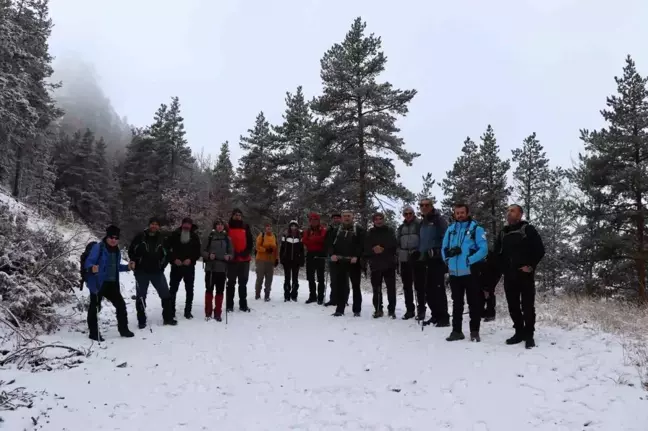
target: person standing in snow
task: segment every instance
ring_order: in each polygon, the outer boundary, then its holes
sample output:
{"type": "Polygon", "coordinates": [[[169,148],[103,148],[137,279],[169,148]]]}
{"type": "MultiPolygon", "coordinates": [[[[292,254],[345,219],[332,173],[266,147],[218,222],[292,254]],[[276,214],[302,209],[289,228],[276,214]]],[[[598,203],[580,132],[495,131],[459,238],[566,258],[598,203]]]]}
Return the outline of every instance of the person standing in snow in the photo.
{"type": "Polygon", "coordinates": [[[136,305],[138,325],[140,329],[146,328],[147,320],[145,309],[149,282],[155,288],[162,303],[162,314],[164,325],[177,325],[173,312],[170,292],[164,272],[167,262],[167,251],[165,242],[160,231],[160,223],[158,218],[152,217],[149,221],[149,227],[134,238],[129,247],[128,252],[131,267],[134,271],[136,283],[136,305]]]}
{"type": "Polygon", "coordinates": [[[416,310],[417,313],[425,315],[425,297],[423,293],[424,275],[423,276],[424,267],[421,261],[421,254],[419,250],[420,240],[420,222],[416,217],[414,209],[410,206],[406,206],[403,210],[404,221],[399,227],[397,231],[398,253],[398,259],[400,267],[400,276],[402,281],[406,310],[403,320],[407,320],[416,316],[415,311],[414,295],[413,286],[415,286],[417,298],[417,302],[422,310],[416,310]]]}
{"type": "MultiPolygon", "coordinates": [[[[330,248],[335,238],[337,232],[342,221],[342,217],[339,212],[333,211],[330,216],[331,222],[327,230],[327,233],[325,241],[327,251],[330,248]]],[[[329,301],[323,305],[327,307],[336,305],[335,300],[336,296],[335,291],[336,290],[335,283],[336,276],[334,272],[337,265],[332,265],[330,261],[328,261],[329,277],[330,288],[329,301]]],[[[345,300],[348,301],[348,298],[345,300]]]]}
{"type": "Polygon", "coordinates": [[[397,318],[395,314],[396,300],[396,285],[397,243],[394,230],[385,224],[384,215],[381,213],[377,213],[372,217],[373,227],[368,230],[365,241],[364,254],[368,258],[370,269],[370,276],[373,292],[373,303],[375,310],[373,317],[378,318],[383,317],[383,307],[382,284],[384,280],[387,289],[388,305],[388,316],[393,319],[397,318]]]}
{"type": "Polygon", "coordinates": [[[342,211],[342,222],[332,242],[328,252],[332,263],[335,267],[336,303],[336,311],[333,316],[343,316],[346,304],[346,301],[349,296],[349,280],[353,291],[353,300],[352,309],[355,317],[359,317],[361,312],[362,298],[362,293],[360,287],[362,270],[361,259],[363,255],[364,243],[364,230],[354,222],[354,214],[350,211],[342,211]]]}
{"type": "Polygon", "coordinates": [[[535,329],[535,270],[545,254],[545,249],[541,238],[535,227],[522,219],[523,209],[519,204],[510,205],[507,212],[507,224],[497,237],[494,250],[498,255],[498,265],[500,273],[504,275],[504,288],[510,315],[514,325],[515,334],[505,342],[510,345],[518,344],[524,341],[527,349],[535,347],[534,335],[535,329]]]}
{"type": "Polygon", "coordinates": [[[176,298],[180,283],[184,280],[186,295],[184,314],[185,319],[193,319],[192,308],[194,294],[195,272],[195,266],[201,255],[201,244],[200,239],[197,233],[197,227],[193,222],[191,218],[186,217],[182,221],[181,227],[174,231],[168,239],[168,248],[170,260],[172,264],[170,276],[170,289],[173,314],[175,318],[176,308],[176,298]]]}
{"type": "Polygon", "coordinates": [[[278,266],[279,261],[278,256],[278,246],[276,237],[272,230],[272,225],[266,222],[265,231],[259,234],[256,240],[256,255],[255,262],[256,274],[255,299],[260,299],[261,290],[265,279],[264,299],[266,302],[270,301],[270,296],[275,267],[278,266]]]}
{"type": "Polygon", "coordinates": [[[483,303],[483,296],[478,273],[473,272],[472,267],[485,259],[488,252],[488,245],[485,231],[469,215],[469,209],[466,204],[458,203],[454,205],[454,216],[455,222],[447,229],[443,240],[442,251],[443,260],[447,265],[449,270],[453,304],[452,327],[452,332],[446,340],[451,341],[463,340],[465,337],[462,330],[462,325],[464,306],[464,294],[467,299],[469,309],[471,341],[480,342],[480,337],[479,333],[483,303]]]}
{"type": "Polygon", "coordinates": [[[228,235],[232,243],[233,253],[233,259],[229,261],[227,275],[228,278],[226,290],[226,312],[233,312],[234,308],[234,298],[237,282],[238,280],[239,307],[240,311],[246,312],[250,311],[247,300],[247,283],[249,278],[251,255],[254,244],[253,239],[249,225],[243,222],[243,215],[241,209],[234,209],[227,228],[228,235]]]}
{"type": "Polygon", "coordinates": [[[426,325],[433,324],[437,327],[449,327],[449,319],[448,306],[445,283],[446,268],[441,255],[443,239],[447,228],[447,222],[434,207],[431,199],[427,198],[420,201],[420,208],[422,215],[419,233],[419,250],[423,265],[423,279],[422,288],[418,297],[418,307],[416,319],[421,321],[425,320],[425,304],[429,306],[431,313],[431,319],[425,323],[426,325]]]}
{"type": "Polygon", "coordinates": [[[88,256],[85,260],[84,265],[86,274],[85,278],[90,294],[90,304],[88,309],[87,320],[89,331],[89,338],[99,342],[104,341],[99,332],[97,315],[101,307],[101,299],[105,298],[112,303],[115,308],[119,334],[123,337],[129,338],[135,336],[128,328],[127,312],[125,302],[120,291],[119,273],[129,271],[129,266],[121,264],[121,255],[119,247],[120,229],[112,225],[106,229],[106,234],[102,241],[93,245],[88,256]]]}
{"type": "Polygon", "coordinates": [[[304,249],[300,230],[297,221],[293,220],[289,222],[288,230],[284,232],[281,238],[280,251],[280,261],[284,269],[284,302],[290,301],[292,294],[296,299],[299,287],[299,269],[304,266],[304,249]]]}
{"type": "Polygon", "coordinates": [[[222,320],[222,311],[223,297],[225,289],[227,265],[232,256],[233,251],[231,241],[225,230],[225,223],[221,220],[217,220],[213,225],[213,229],[206,240],[202,255],[205,268],[205,316],[207,320],[212,317],[212,310],[214,319],[219,322],[222,320]],[[214,289],[215,287],[216,293],[214,298],[214,289]]]}
{"type": "MultiPolygon", "coordinates": [[[[303,243],[307,252],[306,257],[306,265],[307,279],[309,283],[309,297],[305,303],[308,304],[315,302],[322,306],[324,300],[325,280],[324,280],[326,261],[326,241],[327,229],[320,224],[320,215],[312,212],[309,216],[309,228],[304,231],[303,238],[303,243]]],[[[296,293],[290,297],[296,302],[297,298],[296,293]]]]}

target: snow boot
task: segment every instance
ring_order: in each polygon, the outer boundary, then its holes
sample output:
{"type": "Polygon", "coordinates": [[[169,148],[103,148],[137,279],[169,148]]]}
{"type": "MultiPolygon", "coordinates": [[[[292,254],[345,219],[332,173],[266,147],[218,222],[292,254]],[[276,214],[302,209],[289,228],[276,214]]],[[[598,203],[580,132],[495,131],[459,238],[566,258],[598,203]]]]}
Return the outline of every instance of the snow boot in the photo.
{"type": "Polygon", "coordinates": [[[122,326],[124,327],[119,327],[118,330],[121,337],[128,338],[134,337],[134,333],[132,331],[131,332],[127,326],[122,326]]]}
{"type": "Polygon", "coordinates": [[[438,328],[448,327],[450,326],[450,322],[448,321],[442,321],[434,323],[434,326],[438,328]]]}
{"type": "Polygon", "coordinates": [[[354,317],[361,317],[361,313],[359,312],[355,312],[353,313],[354,317]]]}
{"type": "Polygon", "coordinates": [[[479,331],[471,331],[470,334],[470,338],[472,342],[479,342],[481,341],[479,331]]]}
{"type": "Polygon", "coordinates": [[[88,338],[94,341],[100,342],[104,342],[105,340],[101,335],[97,334],[90,334],[88,338]]]}
{"type": "Polygon", "coordinates": [[[491,322],[495,321],[495,316],[487,316],[489,317],[484,317],[483,321],[486,322],[491,322]]]}
{"type": "Polygon", "coordinates": [[[176,326],[178,323],[176,319],[175,318],[171,318],[167,320],[165,320],[163,321],[163,325],[168,326],[176,326]]]}
{"type": "Polygon", "coordinates": [[[325,303],[324,304],[325,307],[334,306],[338,305],[337,304],[331,300],[325,303]]]}
{"type": "Polygon", "coordinates": [[[388,317],[392,319],[396,319],[396,315],[394,311],[389,311],[388,313],[388,317]]]}
{"type": "Polygon", "coordinates": [[[271,300],[269,296],[265,296],[264,301],[266,302],[270,302],[270,300],[271,300]]]}
{"type": "Polygon", "coordinates": [[[239,310],[242,312],[251,312],[251,309],[246,305],[242,306],[240,306],[239,310]]]}
{"type": "Polygon", "coordinates": [[[344,315],[345,314],[341,312],[337,312],[337,311],[331,315],[334,317],[339,317],[344,315]]]}
{"type": "Polygon", "coordinates": [[[411,319],[415,317],[415,315],[413,311],[408,311],[403,315],[402,320],[407,320],[411,319]]]}
{"type": "Polygon", "coordinates": [[[465,339],[465,335],[460,331],[455,331],[453,330],[450,335],[446,338],[446,341],[450,341],[448,342],[463,340],[465,339]]]}
{"type": "MultiPolygon", "coordinates": [[[[416,321],[425,321],[425,315],[423,314],[418,314],[415,318],[416,321]]],[[[431,318],[430,321],[432,320],[431,318]]]]}
{"type": "Polygon", "coordinates": [[[373,313],[372,317],[375,318],[380,318],[384,316],[383,310],[377,310],[373,313]]]}
{"type": "Polygon", "coordinates": [[[147,325],[146,322],[147,321],[139,321],[138,324],[138,328],[141,329],[145,329],[147,325]]]}
{"type": "Polygon", "coordinates": [[[306,304],[310,304],[315,302],[317,301],[316,297],[311,295],[305,302],[306,304]]]}
{"type": "Polygon", "coordinates": [[[535,341],[533,336],[534,335],[530,334],[525,337],[525,348],[527,349],[531,349],[535,347],[536,347],[535,341]]]}
{"type": "Polygon", "coordinates": [[[190,309],[185,309],[184,313],[184,317],[189,320],[189,319],[193,319],[193,316],[190,309]]]}
{"type": "Polygon", "coordinates": [[[206,318],[207,317],[211,317],[213,311],[213,304],[214,300],[213,293],[211,292],[206,292],[205,295],[205,309],[204,309],[206,318]]]}
{"type": "Polygon", "coordinates": [[[259,288],[257,291],[256,289],[255,296],[255,300],[259,300],[261,297],[261,291],[259,288]]]}
{"type": "Polygon", "coordinates": [[[521,343],[521,342],[525,341],[525,338],[521,332],[517,331],[516,332],[511,338],[510,338],[506,340],[506,344],[509,345],[513,345],[521,343]]]}
{"type": "Polygon", "coordinates": [[[290,302],[290,298],[289,296],[285,296],[284,298],[284,302],[290,302]]]}

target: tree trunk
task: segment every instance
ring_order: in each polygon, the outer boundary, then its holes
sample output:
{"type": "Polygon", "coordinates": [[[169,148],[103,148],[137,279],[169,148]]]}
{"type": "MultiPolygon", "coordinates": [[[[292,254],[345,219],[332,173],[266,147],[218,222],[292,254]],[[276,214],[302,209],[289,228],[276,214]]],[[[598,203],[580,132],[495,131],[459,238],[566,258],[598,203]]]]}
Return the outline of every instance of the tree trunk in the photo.
{"type": "Polygon", "coordinates": [[[638,212],[637,217],[637,257],[636,262],[639,285],[639,301],[642,305],[646,303],[646,263],[644,247],[645,237],[645,219],[641,197],[641,193],[638,192],[637,208],[638,212]]]}
{"type": "Polygon", "coordinates": [[[368,223],[367,204],[366,164],[365,155],[364,131],[363,120],[363,114],[362,103],[358,102],[357,108],[358,118],[358,139],[359,161],[359,206],[362,226],[366,228],[368,223]]]}
{"type": "Polygon", "coordinates": [[[23,166],[23,145],[18,145],[16,153],[16,159],[14,181],[12,195],[14,198],[18,198],[20,194],[20,188],[22,176],[23,166]]]}

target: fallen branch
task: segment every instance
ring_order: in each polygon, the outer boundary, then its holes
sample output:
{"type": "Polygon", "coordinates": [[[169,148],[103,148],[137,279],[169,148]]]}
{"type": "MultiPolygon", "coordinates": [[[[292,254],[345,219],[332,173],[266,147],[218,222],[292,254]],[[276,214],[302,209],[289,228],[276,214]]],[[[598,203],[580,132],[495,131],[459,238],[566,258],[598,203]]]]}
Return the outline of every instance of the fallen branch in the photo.
{"type": "MultiPolygon", "coordinates": [[[[26,392],[24,387],[19,387],[9,391],[0,390],[0,411],[12,411],[22,407],[31,408],[33,404],[34,395],[26,392]]],[[[4,385],[11,384],[14,382],[12,381],[8,383],[0,381],[0,387],[4,385]]]]}
{"type": "Polygon", "coordinates": [[[13,352],[9,353],[4,359],[0,360],[0,367],[12,363],[17,363],[20,369],[25,363],[39,358],[47,348],[62,349],[72,352],[73,354],[63,358],[56,358],[59,359],[66,359],[75,356],[80,356],[89,357],[91,351],[85,351],[85,352],[75,348],[58,344],[48,344],[40,346],[30,347],[24,346],[19,348],[13,352]]]}

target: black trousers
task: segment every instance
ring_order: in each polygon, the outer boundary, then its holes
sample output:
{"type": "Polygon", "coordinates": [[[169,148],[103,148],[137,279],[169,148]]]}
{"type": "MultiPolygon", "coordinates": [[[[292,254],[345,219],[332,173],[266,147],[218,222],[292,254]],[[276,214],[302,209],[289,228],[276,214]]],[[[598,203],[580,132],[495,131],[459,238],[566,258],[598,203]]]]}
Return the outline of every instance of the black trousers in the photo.
{"type": "Polygon", "coordinates": [[[284,271],[284,295],[285,299],[296,298],[297,296],[299,285],[299,268],[300,270],[299,262],[291,262],[283,265],[284,271]]]}
{"type": "Polygon", "coordinates": [[[336,296],[335,300],[337,312],[344,313],[345,307],[350,294],[351,288],[353,292],[353,298],[352,311],[355,313],[361,313],[362,297],[362,293],[360,288],[361,276],[361,267],[359,263],[351,264],[346,262],[332,263],[332,266],[336,266],[335,272],[336,284],[336,296]],[[352,285],[350,290],[349,281],[352,285]]]}
{"type": "Polygon", "coordinates": [[[534,273],[527,273],[516,269],[509,271],[504,274],[504,286],[509,312],[515,328],[516,332],[532,336],[535,330],[535,322],[536,318],[535,307],[535,284],[534,273]]]}
{"type": "Polygon", "coordinates": [[[373,293],[373,304],[376,311],[384,309],[383,308],[382,282],[384,281],[387,291],[388,305],[388,313],[394,313],[396,306],[396,275],[394,267],[386,270],[371,271],[371,275],[370,277],[373,293]]]}
{"type": "Polygon", "coordinates": [[[469,326],[471,332],[475,331],[478,332],[480,328],[483,304],[483,293],[477,276],[473,274],[464,276],[451,276],[450,281],[452,296],[453,306],[452,325],[453,331],[462,332],[462,325],[464,309],[464,296],[466,297],[468,304],[470,321],[469,326]]]}
{"type": "Polygon", "coordinates": [[[175,312],[176,302],[176,298],[180,283],[184,280],[186,296],[185,310],[190,311],[193,303],[194,294],[195,272],[195,265],[185,266],[179,266],[173,265],[171,269],[170,278],[170,290],[174,313],[175,312]]]}
{"type": "Polygon", "coordinates": [[[205,271],[205,283],[206,293],[213,293],[215,288],[217,295],[223,295],[225,290],[226,276],[226,272],[217,272],[205,271]]]}
{"type": "Polygon", "coordinates": [[[228,264],[226,295],[226,307],[230,310],[234,308],[234,299],[237,282],[238,281],[239,308],[247,308],[247,283],[249,278],[250,266],[250,261],[247,262],[233,262],[228,264]]]}
{"type": "Polygon", "coordinates": [[[104,283],[100,291],[97,295],[91,293],[90,300],[90,304],[88,309],[87,320],[90,336],[96,337],[99,333],[97,313],[98,313],[98,307],[104,297],[106,299],[115,307],[119,333],[121,333],[128,329],[127,313],[125,301],[120,291],[119,283],[115,282],[104,282],[104,283]]]}
{"type": "Polygon", "coordinates": [[[445,265],[441,259],[430,259],[422,263],[423,267],[423,283],[421,283],[421,287],[417,292],[419,310],[418,311],[419,316],[425,316],[425,305],[427,304],[430,309],[433,321],[441,323],[449,322],[450,318],[448,311],[448,305],[444,278],[445,272],[445,265]]]}
{"type": "Polygon", "coordinates": [[[306,273],[309,286],[309,298],[314,299],[323,300],[325,288],[325,271],[326,259],[323,257],[307,256],[306,263],[306,273]]]}
{"type": "MultiPolygon", "coordinates": [[[[424,281],[423,274],[424,269],[421,262],[400,262],[400,273],[403,289],[406,311],[411,313],[415,312],[414,295],[413,286],[416,290],[417,294],[417,302],[421,298],[419,293],[423,290],[422,286],[424,281]]],[[[425,303],[422,307],[424,314],[425,310],[425,303]]]]}

